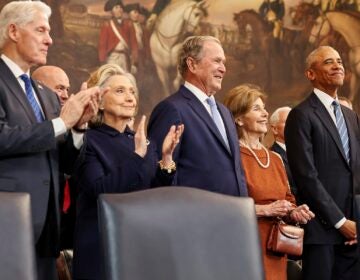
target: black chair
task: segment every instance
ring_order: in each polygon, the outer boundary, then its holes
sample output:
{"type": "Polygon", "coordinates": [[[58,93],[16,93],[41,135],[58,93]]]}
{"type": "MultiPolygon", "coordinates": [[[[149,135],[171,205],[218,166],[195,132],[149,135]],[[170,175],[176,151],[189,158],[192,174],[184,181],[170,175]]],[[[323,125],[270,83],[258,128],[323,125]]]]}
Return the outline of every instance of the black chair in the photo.
{"type": "Polygon", "coordinates": [[[261,251],[253,200],[249,198],[238,198],[214,193],[193,188],[177,187],[165,187],[126,194],[102,194],[99,199],[99,221],[105,264],[105,279],[112,280],[201,280],[264,279],[261,251]]]}
{"type": "Polygon", "coordinates": [[[36,280],[36,269],[32,222],[31,216],[30,195],[26,193],[18,193],[0,192],[0,223],[1,227],[0,234],[1,245],[0,256],[0,278],[3,280],[12,280],[16,279],[23,280],[36,280]]]}

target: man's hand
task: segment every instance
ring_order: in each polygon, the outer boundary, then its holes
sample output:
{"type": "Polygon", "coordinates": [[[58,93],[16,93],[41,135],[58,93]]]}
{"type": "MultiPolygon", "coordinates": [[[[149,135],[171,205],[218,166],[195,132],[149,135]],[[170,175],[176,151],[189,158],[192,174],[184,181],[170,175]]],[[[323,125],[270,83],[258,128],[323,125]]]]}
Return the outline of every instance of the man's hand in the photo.
{"type": "Polygon", "coordinates": [[[357,243],[357,239],[356,224],[354,221],[350,220],[347,219],[343,225],[339,228],[340,233],[348,240],[345,243],[345,245],[352,245],[357,243]]]}
{"type": "Polygon", "coordinates": [[[60,113],[60,117],[64,122],[67,129],[69,129],[76,125],[76,124],[81,125],[92,115],[98,109],[95,109],[99,106],[95,104],[101,95],[99,87],[95,87],[83,90],[82,90],[76,94],[70,96],[70,97],[67,101],[62,108],[60,113]],[[88,106],[90,107],[86,113],[84,114],[85,110],[88,106]],[[81,117],[85,115],[84,118],[81,117]]]}
{"type": "MultiPolygon", "coordinates": [[[[85,108],[83,113],[79,121],[77,122],[76,127],[80,128],[84,126],[90,120],[97,115],[101,98],[106,91],[106,88],[100,90],[99,94],[96,94],[92,95],[90,100],[88,104],[85,108]]],[[[87,84],[88,83],[84,82],[81,87],[81,90],[87,90],[87,84]]]]}

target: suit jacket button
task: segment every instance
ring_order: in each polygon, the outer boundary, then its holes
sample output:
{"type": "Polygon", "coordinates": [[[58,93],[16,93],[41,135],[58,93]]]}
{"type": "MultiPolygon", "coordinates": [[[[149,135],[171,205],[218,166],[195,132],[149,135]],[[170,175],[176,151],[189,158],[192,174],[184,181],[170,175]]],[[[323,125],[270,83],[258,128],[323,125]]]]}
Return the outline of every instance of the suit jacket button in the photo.
{"type": "Polygon", "coordinates": [[[50,185],[50,181],[48,180],[44,180],[43,183],[45,186],[49,186],[50,185]]]}

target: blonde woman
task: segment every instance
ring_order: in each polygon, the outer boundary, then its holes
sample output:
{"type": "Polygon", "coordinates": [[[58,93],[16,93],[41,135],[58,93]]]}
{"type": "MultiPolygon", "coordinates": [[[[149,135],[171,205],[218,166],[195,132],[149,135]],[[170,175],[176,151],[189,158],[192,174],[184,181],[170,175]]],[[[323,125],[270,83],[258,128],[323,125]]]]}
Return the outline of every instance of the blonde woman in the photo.
{"type": "Polygon", "coordinates": [[[292,195],[289,187],[285,169],[280,156],[264,147],[261,141],[268,129],[268,113],[265,108],[265,100],[266,96],[259,87],[249,84],[245,84],[236,87],[227,94],[224,101],[225,105],[230,109],[235,119],[239,140],[241,158],[244,169],[249,195],[254,199],[256,212],[259,227],[266,279],[269,280],[277,280],[286,279],[286,268],[287,260],[286,255],[276,255],[266,250],[266,244],[268,240],[271,228],[277,217],[283,217],[304,224],[315,216],[309,209],[307,205],[296,206],[294,196],[292,195]]]}
{"type": "Polygon", "coordinates": [[[171,184],[177,167],[172,159],[172,154],[178,142],[183,130],[183,126],[172,126],[163,142],[162,151],[162,158],[159,163],[155,149],[155,145],[147,140],[145,134],[145,116],[141,118],[136,132],[130,128],[139,106],[139,97],[134,77],[130,74],[123,71],[118,65],[106,64],[98,69],[91,77],[88,82],[89,86],[97,85],[105,89],[99,108],[98,116],[90,123],[90,128],[85,135],[85,143],[77,164],[76,175],[78,184],[77,213],[74,248],[74,265],[73,269],[74,279],[103,279],[102,271],[102,261],[100,251],[97,214],[97,199],[100,193],[125,193],[155,186],[171,184]]]}

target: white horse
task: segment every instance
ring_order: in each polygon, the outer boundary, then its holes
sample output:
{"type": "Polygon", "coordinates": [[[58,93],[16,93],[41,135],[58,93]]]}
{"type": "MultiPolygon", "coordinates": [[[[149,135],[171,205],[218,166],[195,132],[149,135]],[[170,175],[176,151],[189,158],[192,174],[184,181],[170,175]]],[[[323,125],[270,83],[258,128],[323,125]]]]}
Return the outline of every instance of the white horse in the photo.
{"type": "Polygon", "coordinates": [[[205,1],[198,2],[187,0],[179,1],[181,0],[173,0],[160,14],[156,22],[155,27],[150,39],[151,54],[156,67],[157,72],[163,88],[164,93],[167,97],[171,91],[179,86],[181,79],[181,77],[176,70],[178,52],[181,46],[182,41],[190,34],[192,34],[205,14],[206,9],[205,5],[205,1]],[[170,82],[170,76],[176,71],[176,77],[172,84],[170,82]]]}
{"type": "MultiPolygon", "coordinates": [[[[349,99],[353,101],[356,96],[357,100],[360,86],[360,18],[357,14],[332,11],[327,13],[323,16],[318,18],[311,32],[309,40],[310,43],[318,43],[315,45],[324,45],[328,44],[327,39],[331,29],[339,33],[344,39],[350,50],[348,54],[349,62],[349,67],[352,73],[350,83],[350,88],[349,99]]],[[[360,105],[359,99],[356,104],[360,105]]]]}

